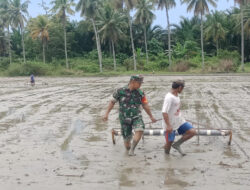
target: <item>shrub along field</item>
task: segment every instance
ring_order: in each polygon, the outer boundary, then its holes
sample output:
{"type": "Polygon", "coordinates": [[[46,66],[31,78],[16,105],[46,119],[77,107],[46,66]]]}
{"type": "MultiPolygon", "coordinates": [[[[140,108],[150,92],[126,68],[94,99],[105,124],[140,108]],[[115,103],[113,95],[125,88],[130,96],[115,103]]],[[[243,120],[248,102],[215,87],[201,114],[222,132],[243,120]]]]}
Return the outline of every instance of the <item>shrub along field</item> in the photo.
{"type": "MultiPolygon", "coordinates": [[[[66,70],[64,59],[60,60],[54,60],[52,63],[46,64],[36,61],[27,61],[25,65],[21,60],[15,59],[11,65],[7,58],[0,60],[0,76],[28,76],[32,74],[39,76],[74,76],[97,75],[114,75],[126,73],[127,74],[136,72],[134,70],[133,59],[122,55],[117,55],[117,66],[114,72],[113,59],[103,55],[103,73],[100,73],[97,55],[96,57],[91,54],[87,57],[80,57],[69,59],[70,68],[66,70]]],[[[146,73],[201,73],[199,72],[208,73],[217,73],[240,72],[240,55],[236,51],[232,52],[225,50],[221,50],[217,56],[210,57],[206,55],[205,62],[205,67],[202,71],[201,59],[200,54],[189,58],[177,58],[173,60],[173,64],[171,68],[169,66],[168,59],[165,54],[151,55],[147,64],[145,56],[142,55],[137,58],[137,72],[146,73]]],[[[250,72],[250,63],[245,63],[245,72],[250,72]]]]}

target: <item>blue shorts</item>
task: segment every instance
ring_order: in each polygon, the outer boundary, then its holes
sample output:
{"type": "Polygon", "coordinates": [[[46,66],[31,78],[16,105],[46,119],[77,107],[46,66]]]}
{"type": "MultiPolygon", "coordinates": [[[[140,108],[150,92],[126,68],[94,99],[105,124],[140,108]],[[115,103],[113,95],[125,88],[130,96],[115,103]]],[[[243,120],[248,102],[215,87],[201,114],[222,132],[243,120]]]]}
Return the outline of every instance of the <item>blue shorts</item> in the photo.
{"type": "Polygon", "coordinates": [[[189,130],[193,128],[193,127],[189,122],[185,122],[185,123],[181,125],[178,129],[178,134],[182,135],[188,131],[189,130]]]}
{"type": "MultiPolygon", "coordinates": [[[[177,129],[178,133],[178,134],[182,135],[188,131],[189,130],[193,128],[193,127],[190,123],[186,122],[183,124],[177,129]]],[[[175,134],[176,130],[174,130],[170,133],[166,133],[165,136],[166,142],[173,142],[175,138],[175,134]]]]}

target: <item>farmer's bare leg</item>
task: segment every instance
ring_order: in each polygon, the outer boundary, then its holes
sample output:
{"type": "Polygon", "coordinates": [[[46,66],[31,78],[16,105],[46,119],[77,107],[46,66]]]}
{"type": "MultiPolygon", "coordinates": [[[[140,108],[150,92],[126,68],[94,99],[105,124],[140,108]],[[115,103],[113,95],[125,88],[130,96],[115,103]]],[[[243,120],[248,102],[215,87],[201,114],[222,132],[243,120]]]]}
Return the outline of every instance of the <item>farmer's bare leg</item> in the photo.
{"type": "Polygon", "coordinates": [[[180,145],[189,139],[193,137],[196,133],[195,129],[191,129],[187,131],[186,131],[180,139],[172,145],[174,149],[175,148],[182,156],[183,156],[187,155],[181,150],[180,145]]]}
{"type": "Polygon", "coordinates": [[[191,129],[187,131],[186,131],[185,135],[184,133],[182,137],[183,141],[186,141],[191,138],[195,135],[196,135],[196,130],[195,129],[191,129]]]}
{"type": "Polygon", "coordinates": [[[171,153],[170,152],[171,147],[173,142],[166,142],[165,146],[164,147],[166,155],[167,154],[171,153]]]}

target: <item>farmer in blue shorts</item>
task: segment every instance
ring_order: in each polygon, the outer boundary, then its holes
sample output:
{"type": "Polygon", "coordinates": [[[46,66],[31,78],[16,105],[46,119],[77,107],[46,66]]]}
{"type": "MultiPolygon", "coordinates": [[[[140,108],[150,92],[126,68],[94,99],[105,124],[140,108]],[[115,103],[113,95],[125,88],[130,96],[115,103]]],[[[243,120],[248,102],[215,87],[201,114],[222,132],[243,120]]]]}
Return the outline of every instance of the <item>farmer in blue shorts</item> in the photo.
{"type": "Polygon", "coordinates": [[[181,149],[180,145],[184,142],[193,137],[196,133],[195,129],[194,129],[190,123],[186,122],[184,118],[182,116],[180,110],[180,99],[178,95],[181,93],[184,88],[185,84],[185,80],[176,80],[172,83],[172,87],[171,92],[167,93],[165,97],[162,109],[162,113],[163,117],[162,124],[163,128],[166,130],[165,137],[166,140],[165,151],[166,154],[169,154],[171,147],[171,146],[175,149],[183,156],[186,154],[181,150],[181,149]],[[173,144],[175,137],[175,133],[177,129],[178,134],[182,135],[182,136],[178,141],[173,144]]]}
{"type": "Polygon", "coordinates": [[[34,76],[32,73],[30,77],[30,82],[31,86],[34,86],[35,85],[35,81],[34,76]]]}

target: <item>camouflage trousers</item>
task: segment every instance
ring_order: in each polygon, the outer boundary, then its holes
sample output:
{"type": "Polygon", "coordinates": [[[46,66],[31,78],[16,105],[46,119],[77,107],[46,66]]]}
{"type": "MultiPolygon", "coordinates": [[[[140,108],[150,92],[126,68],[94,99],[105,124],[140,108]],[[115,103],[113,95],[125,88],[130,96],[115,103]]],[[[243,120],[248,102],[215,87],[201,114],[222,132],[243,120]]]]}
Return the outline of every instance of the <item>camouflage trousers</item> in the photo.
{"type": "Polygon", "coordinates": [[[120,118],[121,127],[121,131],[124,141],[130,141],[132,138],[132,130],[137,131],[144,131],[145,127],[144,123],[141,116],[133,119],[130,120],[132,121],[128,121],[126,120],[130,118],[120,118]]]}

